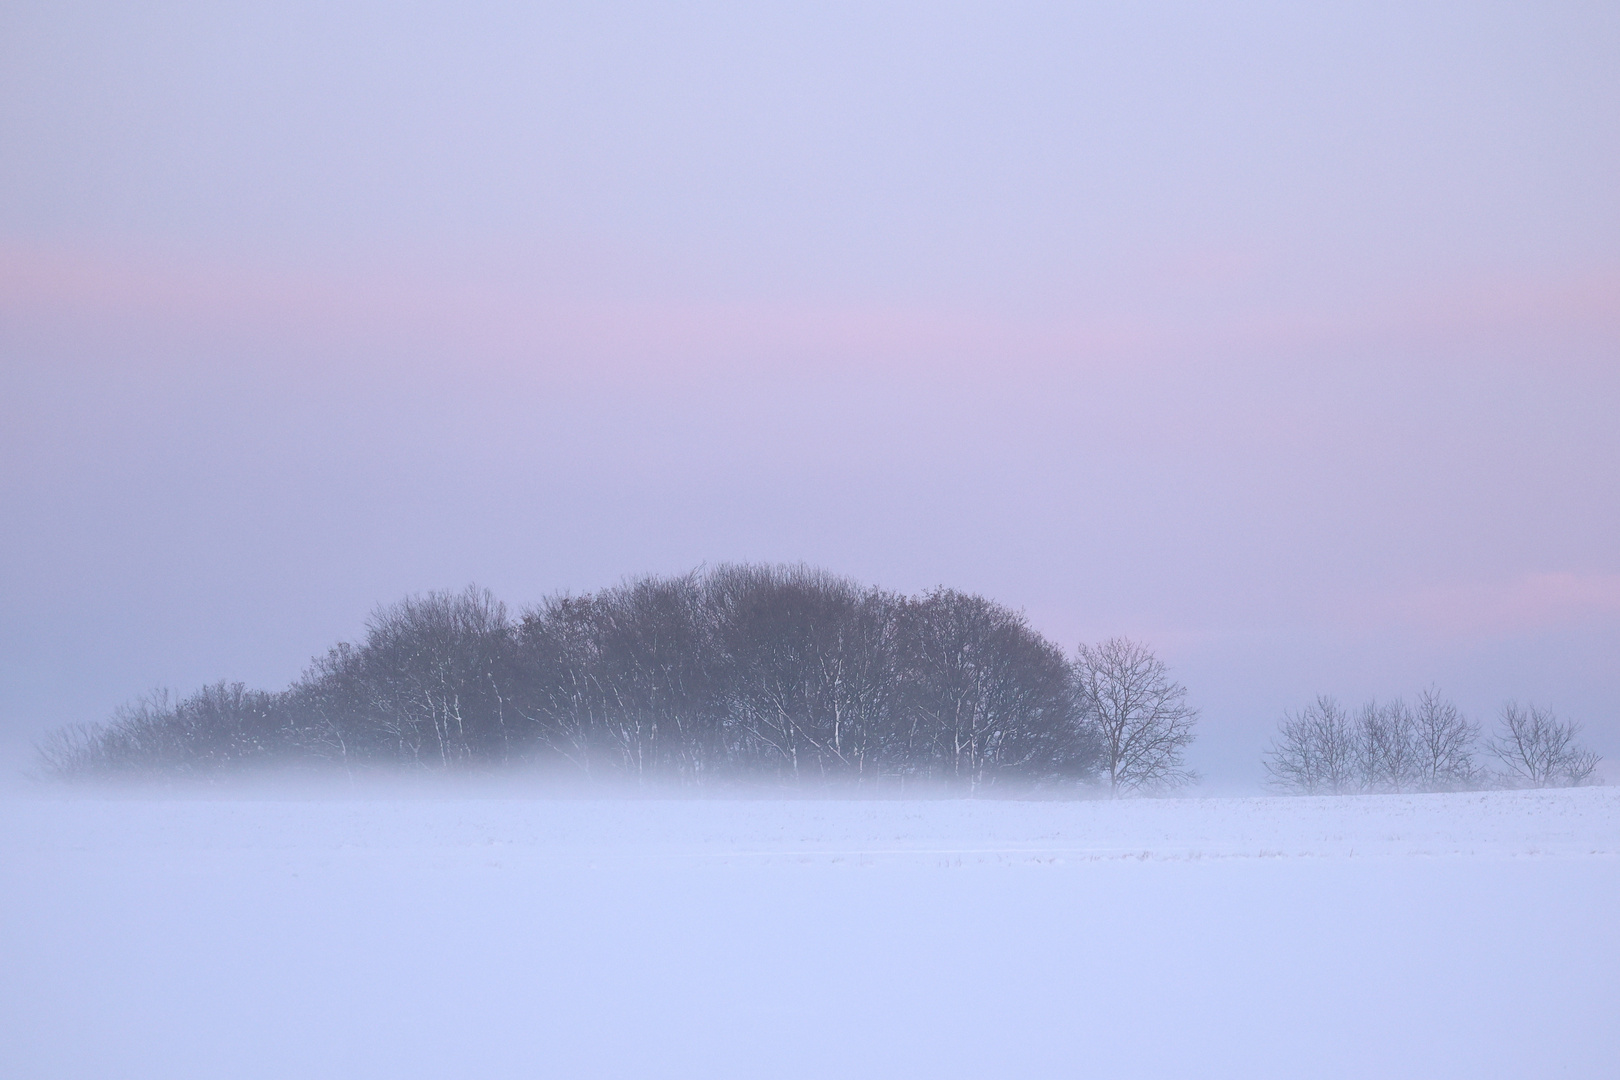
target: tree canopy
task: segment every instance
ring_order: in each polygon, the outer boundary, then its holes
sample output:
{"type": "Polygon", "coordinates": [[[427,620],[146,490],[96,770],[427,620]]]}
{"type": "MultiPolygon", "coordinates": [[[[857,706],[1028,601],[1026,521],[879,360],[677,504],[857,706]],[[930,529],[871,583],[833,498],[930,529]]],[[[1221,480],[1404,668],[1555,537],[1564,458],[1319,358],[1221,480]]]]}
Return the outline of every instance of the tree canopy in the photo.
{"type": "Polygon", "coordinates": [[[40,746],[46,771],[65,776],[146,770],[195,772],[254,762],[327,762],[353,767],[387,765],[434,768],[513,762],[548,763],[588,775],[671,779],[691,784],[744,775],[789,779],[927,779],[975,788],[1005,782],[1073,781],[1096,776],[1103,747],[1074,664],[1015,611],[980,596],[942,588],[911,598],[804,566],[730,565],[679,576],[643,576],[594,593],[553,595],[515,616],[486,590],[426,594],[376,609],[361,642],[335,645],[286,690],[270,693],[222,682],[180,699],[156,694],[118,712],[109,723],[63,729],[40,746]]]}

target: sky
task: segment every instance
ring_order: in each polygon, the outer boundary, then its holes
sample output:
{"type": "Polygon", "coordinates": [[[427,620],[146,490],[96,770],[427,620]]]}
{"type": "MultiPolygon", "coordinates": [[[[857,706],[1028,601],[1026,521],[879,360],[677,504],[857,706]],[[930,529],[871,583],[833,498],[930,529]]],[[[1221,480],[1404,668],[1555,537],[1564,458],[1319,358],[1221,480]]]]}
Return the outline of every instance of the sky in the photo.
{"type": "Polygon", "coordinates": [[[335,640],[356,638],[376,603],[477,581],[519,608],[550,593],[735,560],[806,562],[907,592],[946,584],[999,598],[1065,647],[1124,633],[1153,644],[1203,713],[1193,757],[1213,790],[1259,784],[1261,751],[1283,713],[1327,692],[1351,703],[1438,686],[1488,727],[1504,699],[1530,700],[1584,723],[1589,746],[1620,760],[1620,64],[1620,8],[1604,3],[1330,4],[109,4],[15,0],[0,9],[0,747],[16,762],[47,727],[97,718],[146,689],[231,679],[282,687],[335,640]]]}

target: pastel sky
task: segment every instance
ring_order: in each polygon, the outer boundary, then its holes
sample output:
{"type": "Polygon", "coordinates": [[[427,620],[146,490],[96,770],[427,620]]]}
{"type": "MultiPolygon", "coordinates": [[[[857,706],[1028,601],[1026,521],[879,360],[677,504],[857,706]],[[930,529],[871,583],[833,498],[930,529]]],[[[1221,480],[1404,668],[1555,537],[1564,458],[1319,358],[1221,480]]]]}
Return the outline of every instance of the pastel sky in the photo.
{"type": "Polygon", "coordinates": [[[229,678],[279,687],[335,639],[355,637],[374,603],[476,580],[514,602],[728,560],[804,561],[909,592],[945,582],[1003,599],[1064,645],[1125,632],[1156,644],[1205,714],[1196,756],[1215,786],[1258,783],[1260,750],[1282,712],[1324,691],[1354,701],[1438,685],[1486,723],[1505,697],[1528,698],[1586,723],[1593,748],[1620,759],[1620,6],[1605,3],[1307,4],[127,4],[16,1],[0,7],[0,726],[14,751],[51,724],[99,717],[142,690],[229,678]]]}

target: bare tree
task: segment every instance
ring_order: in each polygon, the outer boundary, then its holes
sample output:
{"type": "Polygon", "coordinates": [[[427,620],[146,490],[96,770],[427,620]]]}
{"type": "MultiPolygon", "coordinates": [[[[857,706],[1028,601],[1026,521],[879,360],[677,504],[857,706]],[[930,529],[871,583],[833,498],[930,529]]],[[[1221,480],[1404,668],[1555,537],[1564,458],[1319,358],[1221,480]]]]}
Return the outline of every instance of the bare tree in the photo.
{"type": "Polygon", "coordinates": [[[1096,747],[1074,695],[1071,670],[1061,650],[1032,630],[1021,614],[978,596],[940,588],[906,605],[902,648],[906,679],[900,718],[907,759],[973,790],[1002,776],[1038,779],[1095,775],[1096,747]]]}
{"type": "Polygon", "coordinates": [[[1195,782],[1198,774],[1183,767],[1184,748],[1193,741],[1197,710],[1185,704],[1186,689],[1169,678],[1167,667],[1143,645],[1120,636],[1094,646],[1080,645],[1074,672],[1080,696],[1101,738],[1103,762],[1109,778],[1111,794],[1117,797],[1120,792],[1169,788],[1195,782]]]}
{"type": "Polygon", "coordinates": [[[1399,793],[1412,790],[1418,786],[1418,752],[1415,734],[1416,721],[1412,712],[1400,698],[1381,706],[1373,700],[1363,706],[1356,720],[1359,773],[1364,790],[1399,793]]]}
{"type": "Polygon", "coordinates": [[[1479,731],[1478,725],[1467,720],[1453,703],[1444,698],[1436,688],[1431,687],[1420,694],[1412,717],[1413,769],[1416,785],[1420,790],[1434,792],[1466,789],[1477,785],[1479,771],[1474,762],[1473,750],[1479,731]]]}
{"type": "Polygon", "coordinates": [[[459,594],[435,592],[376,609],[368,621],[366,641],[360,646],[341,644],[316,661],[293,691],[311,749],[346,762],[357,755],[400,763],[449,765],[456,762],[506,760],[510,742],[502,683],[510,628],[504,606],[487,591],[470,586],[459,594]]]}
{"type": "Polygon", "coordinates": [[[1264,762],[1271,785],[1301,794],[1345,794],[1359,789],[1357,733],[1347,714],[1332,697],[1323,695],[1297,714],[1286,715],[1264,762]]]}
{"type": "Polygon", "coordinates": [[[266,762],[293,749],[295,733],[289,723],[285,696],[247,689],[243,684],[220,681],[182,697],[160,688],[118,708],[106,724],[78,724],[50,734],[36,748],[44,774],[65,778],[85,777],[140,770],[176,773],[200,772],[217,767],[266,762]]]}
{"type": "Polygon", "coordinates": [[[1541,788],[1581,785],[1593,777],[1600,757],[1579,747],[1574,741],[1580,730],[1580,724],[1560,720],[1554,713],[1533,706],[1523,707],[1510,700],[1503,708],[1499,727],[1494,737],[1487,741],[1487,748],[1506,768],[1501,777],[1508,785],[1541,788]]]}

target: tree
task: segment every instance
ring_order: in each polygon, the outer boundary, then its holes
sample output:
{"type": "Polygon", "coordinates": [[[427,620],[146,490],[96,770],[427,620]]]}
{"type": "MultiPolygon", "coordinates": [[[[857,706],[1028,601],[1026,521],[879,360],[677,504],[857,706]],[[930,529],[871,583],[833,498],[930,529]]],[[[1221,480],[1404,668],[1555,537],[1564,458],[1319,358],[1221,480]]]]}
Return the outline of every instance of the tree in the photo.
{"type": "Polygon", "coordinates": [[[1363,789],[1376,792],[1406,792],[1417,786],[1418,754],[1415,737],[1415,717],[1400,698],[1381,706],[1374,700],[1364,705],[1356,719],[1356,732],[1360,778],[1363,789]]]}
{"type": "Polygon", "coordinates": [[[720,566],[705,581],[707,608],[720,649],[724,684],[720,695],[725,725],[737,739],[739,754],[759,767],[790,777],[859,777],[865,772],[891,711],[895,684],[893,625],[895,599],[878,590],[863,589],[851,580],[803,566],[720,566]]]}
{"type": "Polygon", "coordinates": [[[1278,736],[1273,741],[1264,763],[1271,785],[1300,794],[1347,794],[1359,788],[1359,757],[1356,730],[1344,709],[1331,697],[1323,695],[1296,715],[1285,714],[1278,736]]]}
{"type": "Polygon", "coordinates": [[[1560,720],[1554,713],[1533,706],[1523,707],[1510,700],[1503,708],[1497,733],[1487,742],[1487,748],[1507,769],[1502,778],[1508,785],[1538,788],[1576,786],[1586,782],[1594,775],[1600,757],[1579,747],[1574,741],[1580,730],[1578,723],[1560,720]]]}
{"type": "Polygon", "coordinates": [[[1479,771],[1474,763],[1473,750],[1479,731],[1478,725],[1467,720],[1454,704],[1442,697],[1437,688],[1431,687],[1420,694],[1412,717],[1413,771],[1418,789],[1431,792],[1461,790],[1476,786],[1479,771]]]}
{"type": "Polygon", "coordinates": [[[291,692],[311,749],[347,764],[356,757],[419,765],[506,761],[512,746],[506,690],[510,628],[504,606],[487,591],[470,586],[459,594],[435,592],[376,609],[368,621],[366,640],[360,647],[341,643],[315,662],[291,692]]]}
{"type": "Polygon", "coordinates": [[[45,774],[61,777],[82,777],[140,770],[185,773],[274,761],[295,751],[296,733],[291,724],[286,695],[248,689],[242,683],[219,682],[202,687],[188,696],[178,697],[165,689],[157,689],[117,709],[107,724],[75,725],[49,734],[36,749],[45,774]]]}
{"type": "Polygon", "coordinates": [[[1073,691],[1072,672],[1061,650],[1032,630],[1021,614],[981,597],[941,588],[907,605],[903,636],[905,683],[903,716],[905,759],[920,769],[975,788],[1007,775],[1027,779],[1072,778],[1094,775],[1098,750],[1073,691]]]}
{"type": "Polygon", "coordinates": [[[1119,636],[1095,646],[1080,645],[1075,665],[1075,677],[1079,695],[1101,739],[1103,763],[1108,775],[1111,795],[1117,797],[1121,792],[1171,788],[1197,781],[1197,774],[1183,766],[1184,748],[1193,741],[1197,710],[1185,704],[1186,689],[1169,678],[1167,667],[1143,645],[1119,636]]]}

